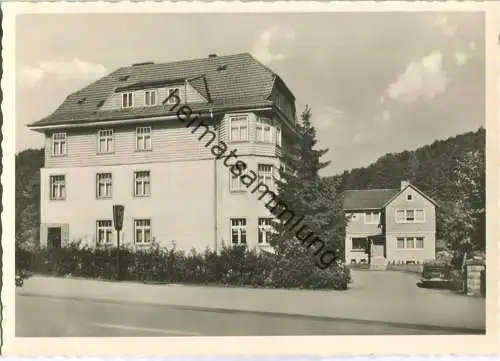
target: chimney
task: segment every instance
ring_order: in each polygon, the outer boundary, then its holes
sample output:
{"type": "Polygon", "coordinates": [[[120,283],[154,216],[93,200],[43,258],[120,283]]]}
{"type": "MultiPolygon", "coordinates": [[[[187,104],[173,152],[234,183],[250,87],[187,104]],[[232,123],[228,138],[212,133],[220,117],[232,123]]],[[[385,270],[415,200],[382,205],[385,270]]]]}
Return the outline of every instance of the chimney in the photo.
{"type": "Polygon", "coordinates": [[[208,57],[211,58],[216,58],[217,56],[218,55],[211,53],[213,54],[209,54],[208,57]]]}
{"type": "Polygon", "coordinates": [[[402,180],[404,181],[401,181],[401,190],[402,190],[407,187],[410,183],[410,182],[406,180],[402,180]]]}

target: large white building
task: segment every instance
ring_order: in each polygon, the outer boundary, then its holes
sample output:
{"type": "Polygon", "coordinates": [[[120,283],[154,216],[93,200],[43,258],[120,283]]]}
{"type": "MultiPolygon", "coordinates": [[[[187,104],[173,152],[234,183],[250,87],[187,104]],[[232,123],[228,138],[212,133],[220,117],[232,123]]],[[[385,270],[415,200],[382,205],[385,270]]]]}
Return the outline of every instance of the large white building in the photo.
{"type": "Polygon", "coordinates": [[[123,67],[70,95],[51,115],[30,125],[30,129],[45,134],[45,165],[41,172],[41,215],[40,246],[59,247],[73,241],[82,241],[91,245],[114,244],[117,236],[113,226],[112,205],[124,204],[125,213],[121,238],[123,243],[139,246],[155,242],[185,250],[219,249],[222,245],[246,244],[251,248],[268,248],[267,240],[271,215],[257,193],[251,193],[228,168],[237,159],[216,158],[207,144],[210,134],[199,139],[204,133],[204,128],[187,127],[178,119],[175,93],[182,104],[202,113],[199,120],[217,135],[212,144],[223,142],[243,162],[258,175],[258,179],[273,188],[273,181],[280,166],[280,154],[296,137],[295,98],[280,77],[247,53],[159,64],[143,63],[123,67]]]}

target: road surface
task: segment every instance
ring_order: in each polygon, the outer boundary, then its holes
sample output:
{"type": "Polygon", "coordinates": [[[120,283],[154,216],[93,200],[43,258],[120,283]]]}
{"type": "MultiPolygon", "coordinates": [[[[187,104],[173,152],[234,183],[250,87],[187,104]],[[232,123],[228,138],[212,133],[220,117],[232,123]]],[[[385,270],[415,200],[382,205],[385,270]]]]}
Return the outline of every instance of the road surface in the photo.
{"type": "Polygon", "coordinates": [[[455,329],[419,326],[410,326],[378,322],[340,320],[306,316],[283,315],[241,311],[230,311],[139,303],[94,301],[33,295],[18,295],[16,297],[16,337],[108,337],[198,336],[272,336],[298,335],[387,334],[462,334],[467,331],[455,329]]]}

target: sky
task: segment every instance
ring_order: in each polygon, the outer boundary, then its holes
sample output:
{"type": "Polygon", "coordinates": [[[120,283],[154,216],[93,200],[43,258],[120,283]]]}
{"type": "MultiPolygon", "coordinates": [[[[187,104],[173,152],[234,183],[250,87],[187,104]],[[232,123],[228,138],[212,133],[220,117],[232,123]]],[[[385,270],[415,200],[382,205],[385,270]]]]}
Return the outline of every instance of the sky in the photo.
{"type": "Polygon", "coordinates": [[[143,61],[165,62],[207,56],[212,53],[220,55],[248,52],[281,76],[296,97],[297,110],[299,115],[307,103],[312,109],[312,121],[317,129],[318,147],[329,149],[322,160],[331,162],[322,174],[330,175],[361,166],[366,166],[385,154],[415,149],[434,141],[477,129],[485,124],[484,18],[482,13],[394,12],[334,13],[198,14],[36,14],[18,16],[16,26],[16,151],[43,147],[43,137],[25,126],[51,113],[72,92],[120,67],[143,61]]]}

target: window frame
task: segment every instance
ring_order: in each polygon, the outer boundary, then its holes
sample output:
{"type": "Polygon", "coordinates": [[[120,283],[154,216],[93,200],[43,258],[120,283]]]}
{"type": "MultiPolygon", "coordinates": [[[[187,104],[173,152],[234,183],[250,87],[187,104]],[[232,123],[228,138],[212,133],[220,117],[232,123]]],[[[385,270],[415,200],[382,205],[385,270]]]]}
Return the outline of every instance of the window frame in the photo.
{"type": "Polygon", "coordinates": [[[351,237],[351,251],[355,252],[359,252],[361,251],[366,252],[366,238],[362,237],[351,237]],[[359,248],[354,247],[355,240],[357,241],[361,240],[364,242],[363,247],[359,248]]]}
{"type": "Polygon", "coordinates": [[[242,142],[248,142],[250,138],[249,131],[249,115],[247,114],[242,114],[240,115],[230,115],[229,118],[229,141],[233,143],[242,142]],[[241,139],[241,130],[243,127],[241,125],[238,127],[239,139],[233,139],[233,122],[235,121],[240,121],[243,125],[244,123],[244,128],[246,129],[246,135],[245,139],[241,139]]]}
{"type": "Polygon", "coordinates": [[[261,245],[270,245],[270,243],[268,239],[268,237],[270,237],[273,232],[273,228],[272,223],[273,218],[269,217],[259,217],[258,220],[258,244],[261,245]],[[263,221],[262,223],[265,223],[266,220],[270,224],[261,224],[261,221],[263,221]],[[261,235],[262,237],[262,242],[261,239],[261,235]]]}
{"type": "Polygon", "coordinates": [[[395,210],[395,223],[404,224],[409,223],[407,224],[420,223],[425,223],[426,221],[426,209],[424,208],[398,208],[396,209],[395,210]],[[408,211],[413,212],[413,219],[408,220],[408,211]],[[402,220],[398,218],[398,212],[403,212],[404,216],[402,220]],[[420,211],[422,215],[422,219],[417,219],[417,213],[419,213],[420,211]]]}
{"type": "Polygon", "coordinates": [[[126,109],[133,108],[134,106],[135,101],[134,96],[134,92],[122,92],[121,95],[121,107],[122,109],[126,109]],[[126,98],[126,102],[125,100],[126,98]]]}
{"type": "Polygon", "coordinates": [[[231,245],[236,246],[248,245],[247,244],[248,239],[247,224],[247,220],[244,216],[239,218],[230,218],[230,233],[231,245]],[[236,229],[237,233],[238,240],[235,244],[233,237],[233,229],[236,229]],[[233,221],[243,221],[244,224],[233,224],[233,221]],[[242,236],[244,233],[244,238],[245,242],[242,242],[242,236]]]}
{"type": "Polygon", "coordinates": [[[97,132],[97,153],[100,154],[110,154],[114,153],[114,131],[111,127],[107,129],[99,129],[97,132]],[[111,142],[106,142],[106,145],[111,144],[111,146],[109,150],[103,151],[101,148],[101,141],[103,138],[105,141],[109,141],[111,142]],[[110,134],[102,134],[102,133],[110,132],[110,134]]]}
{"type": "Polygon", "coordinates": [[[275,136],[275,132],[273,131],[274,127],[274,123],[272,119],[261,117],[257,117],[256,120],[255,140],[257,143],[272,144],[273,144],[275,136]],[[268,139],[266,139],[266,128],[268,128],[269,134],[268,132],[269,136],[268,139]],[[261,135],[261,139],[259,139],[259,127],[260,129],[261,135]]]}
{"type": "Polygon", "coordinates": [[[96,221],[96,244],[99,245],[107,245],[114,244],[114,234],[115,230],[113,226],[113,220],[109,219],[99,219],[97,220],[96,221]],[[105,240],[104,242],[100,242],[100,231],[104,231],[103,232],[105,240]],[[109,225],[100,225],[100,222],[109,222],[109,225]]]}
{"type": "Polygon", "coordinates": [[[133,193],[134,197],[150,197],[152,192],[151,189],[151,171],[149,170],[137,170],[139,171],[134,171],[134,182],[133,193]],[[138,183],[139,179],[138,180],[139,175],[148,175],[145,178],[140,180],[141,190],[142,188],[142,193],[138,193],[137,190],[138,183]],[[148,189],[149,193],[144,192],[146,188],[145,185],[147,184],[149,185],[148,189]]]}
{"type": "Polygon", "coordinates": [[[245,192],[247,188],[243,183],[241,180],[241,176],[235,176],[230,170],[229,173],[229,189],[231,193],[238,193],[245,192]],[[234,187],[233,181],[236,179],[237,181],[236,180],[238,187],[234,187]]]}
{"type": "Polygon", "coordinates": [[[67,132],[54,132],[56,133],[52,133],[51,140],[51,153],[52,157],[60,157],[67,156],[68,150],[68,137],[67,132]],[[58,152],[55,151],[56,147],[55,148],[56,143],[58,145],[57,150],[58,148],[58,152]],[[63,138],[58,138],[58,136],[63,136],[63,138]]]}
{"type": "Polygon", "coordinates": [[[111,172],[101,172],[96,174],[96,199],[111,199],[113,196],[113,176],[111,172]],[[105,189],[107,189],[107,185],[109,184],[110,194],[108,195],[105,191],[106,195],[101,195],[100,192],[100,188],[101,180],[103,184],[105,189]],[[109,182],[106,182],[107,179],[100,179],[100,177],[105,176],[109,174],[109,182]]]}
{"type": "Polygon", "coordinates": [[[153,239],[152,234],[152,225],[151,218],[135,218],[133,222],[134,230],[134,245],[147,245],[151,244],[153,239]],[[141,242],[138,242],[137,233],[138,230],[141,230],[142,240],[141,242]],[[146,231],[149,230],[149,240],[145,242],[146,231]],[[138,226],[138,222],[145,222],[148,224],[144,225],[140,224],[138,226]]]}
{"type": "Polygon", "coordinates": [[[396,237],[396,249],[401,250],[413,251],[414,250],[421,251],[425,249],[425,236],[416,236],[410,235],[408,236],[402,236],[396,237]],[[419,243],[420,240],[422,247],[418,247],[419,243]],[[409,247],[410,242],[409,242],[411,239],[411,243],[412,247],[409,247]],[[403,247],[399,247],[402,243],[403,247]]]}
{"type": "Polygon", "coordinates": [[[364,224],[376,224],[376,225],[380,224],[381,216],[381,215],[380,211],[365,211],[364,214],[364,224]],[[376,222],[374,219],[374,215],[376,215],[376,222]],[[368,213],[370,214],[368,218],[368,213]]]}
{"type": "Polygon", "coordinates": [[[279,148],[280,147],[282,146],[282,128],[280,124],[276,124],[275,128],[275,132],[276,144],[279,148]]]}
{"type": "Polygon", "coordinates": [[[67,196],[67,192],[66,175],[64,174],[55,174],[49,176],[49,199],[52,201],[66,200],[67,196]],[[59,184],[58,191],[58,196],[54,196],[53,187],[57,178],[63,179],[62,180],[62,184],[63,185],[59,184]]]}
{"type": "MultiPolygon", "coordinates": [[[[274,178],[274,167],[272,164],[264,163],[259,163],[257,166],[257,176],[258,184],[265,184],[268,188],[270,190],[274,190],[275,185],[274,178]],[[261,167],[270,167],[270,171],[268,173],[267,171],[262,175],[261,167]],[[270,184],[266,184],[265,180],[268,179],[270,184]],[[264,181],[260,181],[263,177],[264,181]]],[[[265,191],[261,189],[260,188],[259,186],[260,191],[265,191]]]]}
{"type": "Polygon", "coordinates": [[[144,105],[147,107],[155,106],[158,105],[158,93],[157,89],[151,89],[149,90],[145,90],[144,93],[144,105]],[[154,99],[154,102],[151,101],[151,99],[154,99]]]}
{"type": "Polygon", "coordinates": [[[179,99],[182,99],[181,94],[181,87],[168,87],[166,93],[168,101],[165,103],[169,105],[173,105],[177,104],[177,98],[174,96],[173,95],[170,99],[171,90],[173,90],[175,95],[175,91],[177,91],[177,97],[178,95],[179,99]]]}
{"type": "Polygon", "coordinates": [[[150,126],[142,126],[140,127],[136,127],[135,142],[136,143],[135,148],[136,148],[136,152],[145,152],[152,151],[152,127],[150,126]],[[147,147],[147,140],[149,137],[149,147],[147,147]],[[139,146],[141,143],[142,147],[139,146]]]}

